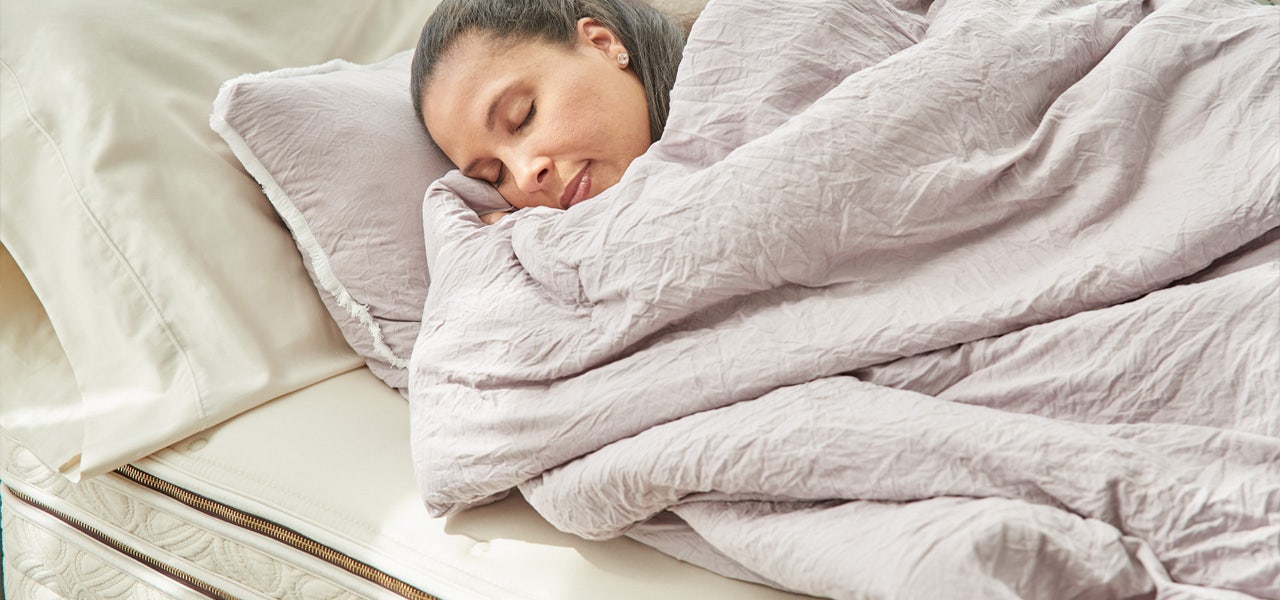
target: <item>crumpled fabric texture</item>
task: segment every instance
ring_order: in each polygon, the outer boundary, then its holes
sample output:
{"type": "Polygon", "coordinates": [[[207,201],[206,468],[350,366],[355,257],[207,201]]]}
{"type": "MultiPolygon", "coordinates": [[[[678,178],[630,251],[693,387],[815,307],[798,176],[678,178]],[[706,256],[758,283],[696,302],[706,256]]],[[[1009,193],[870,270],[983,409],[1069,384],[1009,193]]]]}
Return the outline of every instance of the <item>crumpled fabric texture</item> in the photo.
{"type": "Polygon", "coordinates": [[[625,535],[726,575],[824,597],[870,597],[1280,597],[1280,262],[1274,231],[1280,223],[1280,21],[1274,8],[1241,2],[947,0],[926,5],[886,2],[713,0],[689,37],[665,134],[613,188],[567,211],[525,210],[483,227],[455,175],[435,183],[423,202],[432,283],[409,371],[414,465],[428,510],[443,516],[517,489],[558,528],[594,539],[625,535]]]}

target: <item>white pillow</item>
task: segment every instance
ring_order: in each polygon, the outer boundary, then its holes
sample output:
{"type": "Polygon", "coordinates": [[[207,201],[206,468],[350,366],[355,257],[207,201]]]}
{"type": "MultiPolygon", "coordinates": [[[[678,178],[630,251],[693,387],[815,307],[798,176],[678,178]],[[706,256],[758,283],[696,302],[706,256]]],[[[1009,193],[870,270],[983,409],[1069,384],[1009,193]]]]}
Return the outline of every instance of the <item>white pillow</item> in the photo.
{"type": "Polygon", "coordinates": [[[59,435],[66,443],[42,445],[62,450],[40,458],[73,477],[104,472],[281,395],[361,365],[320,303],[288,232],[256,184],[208,125],[209,104],[222,82],[237,75],[341,58],[370,63],[412,46],[437,0],[316,1],[266,4],[248,0],[208,0],[184,4],[183,10],[143,0],[112,0],[104,3],[4,2],[0,11],[0,238],[41,302],[75,379],[74,410],[46,410],[46,399],[17,392],[35,388],[6,381],[0,387],[0,425],[21,444],[39,446],[37,436],[59,435]]]}

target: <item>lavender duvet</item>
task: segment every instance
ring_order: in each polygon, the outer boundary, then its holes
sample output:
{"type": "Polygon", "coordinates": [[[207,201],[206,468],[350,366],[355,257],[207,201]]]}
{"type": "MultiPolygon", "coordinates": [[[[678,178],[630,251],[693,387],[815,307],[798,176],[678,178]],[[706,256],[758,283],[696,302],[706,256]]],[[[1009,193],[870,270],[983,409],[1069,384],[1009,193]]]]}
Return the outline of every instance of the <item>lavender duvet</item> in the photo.
{"type": "Polygon", "coordinates": [[[570,210],[526,209],[486,227],[467,204],[490,191],[454,173],[431,186],[423,207],[432,282],[410,368],[413,459],[427,509],[443,516],[518,490],[555,527],[592,539],[626,535],[724,575],[813,595],[840,598],[1280,597],[1280,201],[1280,11],[1234,1],[945,0],[940,2],[712,0],[693,28],[674,90],[666,133],[612,188],[570,210]]]}

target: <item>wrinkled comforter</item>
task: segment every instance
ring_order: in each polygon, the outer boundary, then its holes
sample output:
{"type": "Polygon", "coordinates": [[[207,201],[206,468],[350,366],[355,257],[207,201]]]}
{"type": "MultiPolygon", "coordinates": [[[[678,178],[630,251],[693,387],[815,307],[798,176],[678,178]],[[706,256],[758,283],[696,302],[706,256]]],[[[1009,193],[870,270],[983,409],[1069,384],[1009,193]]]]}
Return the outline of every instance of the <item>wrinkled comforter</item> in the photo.
{"type": "Polygon", "coordinates": [[[484,227],[466,202],[492,192],[454,174],[434,184],[423,203],[432,283],[410,369],[413,457],[427,508],[438,516],[490,501],[515,487],[556,527],[593,539],[625,535],[729,576],[829,597],[977,597],[1280,596],[1280,173],[1280,15],[1274,7],[1227,1],[948,0],[918,7],[907,0],[714,0],[694,26],[675,88],[666,133],[612,188],[566,212],[533,208],[484,227]]]}

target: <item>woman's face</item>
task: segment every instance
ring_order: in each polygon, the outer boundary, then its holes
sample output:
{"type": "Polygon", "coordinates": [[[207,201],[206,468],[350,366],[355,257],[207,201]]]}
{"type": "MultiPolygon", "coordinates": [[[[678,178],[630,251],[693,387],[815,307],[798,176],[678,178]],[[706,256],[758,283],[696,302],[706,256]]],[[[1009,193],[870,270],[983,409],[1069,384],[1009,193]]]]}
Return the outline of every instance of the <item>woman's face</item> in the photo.
{"type": "Polygon", "coordinates": [[[617,183],[631,161],[646,151],[651,142],[646,96],[638,77],[618,63],[616,55],[626,51],[615,36],[595,20],[583,18],[577,23],[577,40],[572,48],[561,47],[539,40],[510,44],[481,33],[466,34],[457,41],[438,67],[424,92],[422,117],[434,141],[465,175],[491,182],[511,205],[520,208],[538,206],[565,208],[591,197],[617,183]]]}

